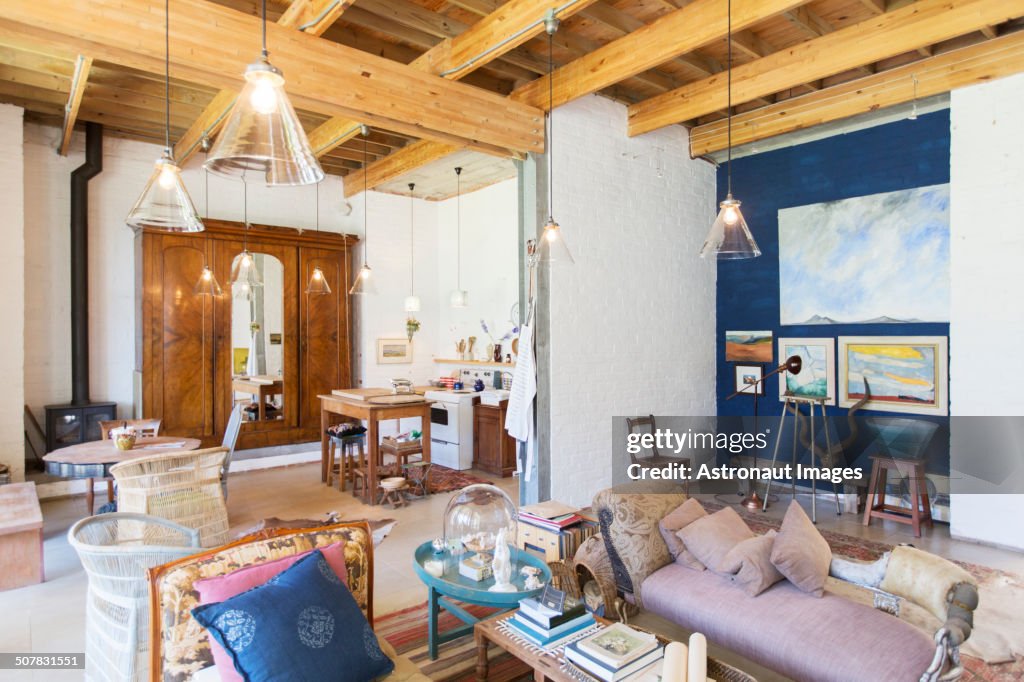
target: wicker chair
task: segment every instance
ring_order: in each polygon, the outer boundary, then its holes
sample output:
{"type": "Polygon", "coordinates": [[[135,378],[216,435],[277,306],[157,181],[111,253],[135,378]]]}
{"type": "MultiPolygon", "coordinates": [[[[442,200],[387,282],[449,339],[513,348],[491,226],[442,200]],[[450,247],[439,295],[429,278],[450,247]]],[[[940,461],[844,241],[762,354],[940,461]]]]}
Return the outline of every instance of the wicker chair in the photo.
{"type": "Polygon", "coordinates": [[[228,541],[228,515],[221,483],[221,474],[227,454],[226,448],[219,447],[189,452],[150,456],[131,459],[113,466],[110,471],[118,484],[119,510],[154,515],[199,531],[202,547],[214,547],[228,541]]]}
{"type": "Polygon", "coordinates": [[[141,514],[109,513],[82,519],[69,530],[68,542],[76,551],[88,576],[85,679],[114,682],[147,680],[149,667],[149,597],[147,573],[149,568],[199,552],[199,532],[166,520],[141,514]]]}

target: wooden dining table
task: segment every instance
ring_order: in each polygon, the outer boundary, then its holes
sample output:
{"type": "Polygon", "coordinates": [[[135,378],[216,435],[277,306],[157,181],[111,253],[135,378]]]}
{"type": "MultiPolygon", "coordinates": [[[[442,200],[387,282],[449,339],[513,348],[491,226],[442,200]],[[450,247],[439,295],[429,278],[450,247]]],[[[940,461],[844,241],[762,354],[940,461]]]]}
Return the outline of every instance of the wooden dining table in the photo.
{"type": "Polygon", "coordinates": [[[94,500],[94,479],[106,479],[108,483],[108,495],[113,492],[109,469],[116,464],[136,458],[154,455],[179,453],[198,449],[202,443],[199,439],[173,436],[139,437],[132,450],[121,450],[116,448],[112,440],[91,441],[72,445],[52,451],[43,457],[47,474],[68,478],[83,478],[87,480],[86,502],[90,516],[93,512],[94,500]]]}
{"type": "MultiPolygon", "coordinates": [[[[364,494],[368,494],[368,504],[376,504],[376,495],[378,484],[378,466],[380,465],[379,430],[378,422],[387,420],[419,417],[421,422],[422,461],[428,464],[431,460],[430,439],[430,408],[434,401],[424,400],[413,402],[397,403],[373,402],[373,397],[366,400],[354,400],[331,394],[318,395],[321,402],[321,411],[322,483],[327,480],[328,453],[329,441],[328,428],[335,422],[337,417],[346,417],[367,422],[367,480],[364,494]]],[[[383,400],[385,395],[377,398],[383,400]]]]}

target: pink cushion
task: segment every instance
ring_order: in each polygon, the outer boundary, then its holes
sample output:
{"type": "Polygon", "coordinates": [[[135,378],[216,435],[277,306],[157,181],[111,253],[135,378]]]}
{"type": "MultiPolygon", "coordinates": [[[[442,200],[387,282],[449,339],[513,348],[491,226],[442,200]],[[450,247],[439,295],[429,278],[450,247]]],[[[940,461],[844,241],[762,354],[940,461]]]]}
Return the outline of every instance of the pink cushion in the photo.
{"type": "Polygon", "coordinates": [[[716,569],[717,572],[731,574],[733,582],[743,587],[749,596],[756,596],[785,577],[771,564],[771,554],[776,534],[776,530],[770,530],[764,535],[750,538],[735,545],[725,556],[716,569]]]}
{"type": "Polygon", "coordinates": [[[704,565],[716,572],[722,560],[733,547],[743,541],[755,537],[753,533],[734,509],[726,507],[710,515],[699,518],[678,531],[677,535],[683,542],[687,550],[692,554],[704,565]]]}
{"type": "Polygon", "coordinates": [[[803,591],[818,597],[823,596],[832,556],[830,546],[795,499],[790,503],[772,547],[770,559],[775,568],[787,579],[803,591]]]}
{"type": "Polygon", "coordinates": [[[683,542],[677,535],[678,531],[700,518],[708,516],[700,502],[693,498],[689,498],[682,504],[659,521],[659,530],[673,558],[676,562],[697,570],[705,570],[705,566],[692,554],[687,550],[683,542]]]}
{"type": "MultiPolygon", "coordinates": [[[[194,586],[199,595],[199,604],[206,604],[220,602],[262,585],[275,576],[287,569],[314,550],[309,551],[264,563],[243,568],[227,574],[195,581],[194,586]]],[[[235,668],[231,656],[213,637],[208,637],[211,652],[222,682],[245,682],[235,668]]],[[[347,585],[347,572],[344,553],[344,542],[339,542],[320,549],[325,559],[340,579],[347,585]]]]}

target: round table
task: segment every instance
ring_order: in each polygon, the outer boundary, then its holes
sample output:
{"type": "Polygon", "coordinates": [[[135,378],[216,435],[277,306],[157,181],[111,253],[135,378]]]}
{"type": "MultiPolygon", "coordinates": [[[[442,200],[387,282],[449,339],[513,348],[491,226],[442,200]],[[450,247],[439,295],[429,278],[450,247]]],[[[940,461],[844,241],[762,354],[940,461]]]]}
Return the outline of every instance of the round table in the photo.
{"type": "Polygon", "coordinates": [[[540,581],[547,584],[553,578],[550,569],[542,559],[521,550],[510,547],[513,570],[511,581],[518,591],[512,592],[491,592],[487,590],[495,583],[492,577],[478,582],[459,574],[458,561],[471,552],[456,556],[447,551],[440,555],[434,553],[432,543],[428,541],[420,545],[415,551],[413,567],[418,576],[428,587],[428,646],[431,659],[436,659],[438,645],[472,632],[475,624],[481,620],[453,602],[452,599],[476,605],[498,608],[499,612],[488,617],[517,608],[521,599],[539,595],[543,589],[526,590],[524,586],[525,577],[519,571],[525,566],[533,566],[541,570],[540,581]],[[442,607],[465,624],[443,633],[438,633],[438,616],[442,607]],[[425,563],[431,560],[441,560],[445,569],[439,578],[426,571],[425,563]]]}
{"type": "Polygon", "coordinates": [[[118,450],[111,439],[81,443],[54,450],[43,457],[47,474],[68,478],[87,478],[86,500],[89,514],[92,514],[94,497],[93,488],[94,479],[108,479],[108,497],[112,498],[112,484],[109,473],[111,467],[121,462],[136,458],[154,455],[179,453],[198,449],[201,444],[200,439],[169,436],[139,438],[131,451],[118,450]]]}

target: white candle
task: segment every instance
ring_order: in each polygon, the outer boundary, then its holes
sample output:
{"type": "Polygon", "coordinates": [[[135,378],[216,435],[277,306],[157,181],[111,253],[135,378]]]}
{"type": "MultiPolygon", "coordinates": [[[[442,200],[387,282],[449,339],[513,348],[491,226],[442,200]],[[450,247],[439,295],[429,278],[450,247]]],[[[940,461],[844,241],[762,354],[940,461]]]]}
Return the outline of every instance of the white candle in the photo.
{"type": "Polygon", "coordinates": [[[680,642],[673,641],[666,646],[664,654],[664,660],[661,678],[662,682],[687,682],[687,662],[688,658],[687,649],[687,645],[680,642]]]}
{"type": "Polygon", "coordinates": [[[706,680],[707,676],[707,642],[705,636],[699,633],[693,633],[689,639],[688,664],[688,680],[706,680]]]}

